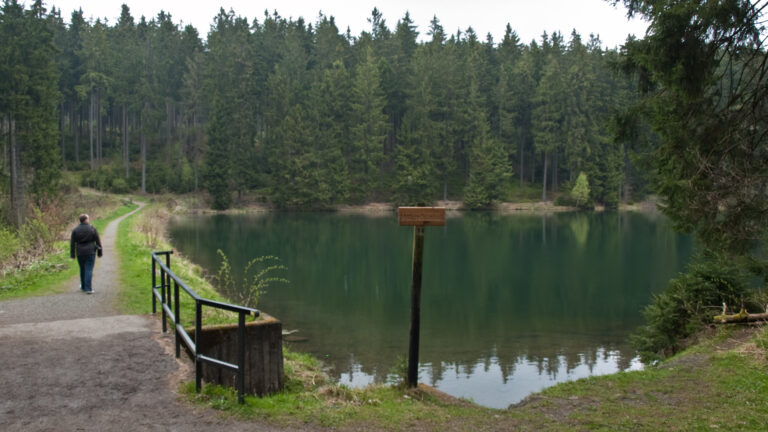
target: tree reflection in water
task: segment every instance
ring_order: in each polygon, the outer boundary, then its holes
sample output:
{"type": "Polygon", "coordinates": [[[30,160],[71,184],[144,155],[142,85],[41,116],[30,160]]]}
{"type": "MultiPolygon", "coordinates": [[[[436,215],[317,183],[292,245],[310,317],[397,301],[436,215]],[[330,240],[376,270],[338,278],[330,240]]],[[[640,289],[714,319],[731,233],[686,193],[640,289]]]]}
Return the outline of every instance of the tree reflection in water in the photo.
{"type": "MultiPolygon", "coordinates": [[[[446,227],[430,229],[426,236],[422,307],[421,380],[457,396],[469,397],[484,405],[503,407],[556,382],[641,367],[626,342],[627,334],[642,323],[641,311],[653,293],[661,290],[668,279],[683,268],[691,253],[691,239],[674,233],[662,217],[633,213],[603,212],[532,216],[473,213],[449,219],[446,227]]],[[[306,342],[294,344],[294,348],[318,355],[341,381],[356,385],[385,381],[398,356],[407,353],[410,273],[411,230],[399,227],[394,216],[374,217],[325,214],[275,214],[257,216],[239,215],[194,216],[175,218],[170,229],[175,247],[206,269],[216,269],[216,249],[223,249],[237,270],[255,256],[277,255],[286,266],[290,284],[271,290],[262,298],[260,307],[283,321],[285,329],[299,329],[306,342]]]]}

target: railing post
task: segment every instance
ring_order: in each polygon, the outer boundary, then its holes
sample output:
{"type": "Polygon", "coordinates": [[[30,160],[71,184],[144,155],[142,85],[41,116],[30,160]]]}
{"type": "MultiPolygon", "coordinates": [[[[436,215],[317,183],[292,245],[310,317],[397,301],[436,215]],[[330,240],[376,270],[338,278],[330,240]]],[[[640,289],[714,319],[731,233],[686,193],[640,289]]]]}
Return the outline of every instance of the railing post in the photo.
{"type": "Polygon", "coordinates": [[[237,356],[238,367],[237,376],[238,398],[238,403],[243,403],[244,399],[243,395],[244,391],[245,361],[245,339],[246,335],[245,328],[245,313],[241,310],[239,313],[238,328],[238,352],[237,356]]]}
{"type": "MultiPolygon", "coordinates": [[[[168,290],[166,299],[169,303],[168,304],[169,306],[173,306],[170,304],[171,300],[171,278],[170,273],[165,273],[167,277],[167,282],[166,289],[168,290]]],[[[170,253],[166,253],[165,255],[166,259],[166,266],[169,271],[170,272],[170,253]]]]}
{"type": "Polygon", "coordinates": [[[196,299],[195,326],[195,388],[197,393],[201,392],[202,371],[202,364],[199,359],[199,355],[201,355],[202,351],[202,305],[200,301],[196,299]]]}
{"type": "MultiPolygon", "coordinates": [[[[175,325],[177,326],[181,325],[180,316],[179,293],[179,288],[178,283],[174,278],[174,307],[175,325]]],[[[176,357],[179,358],[180,356],[180,351],[181,337],[179,333],[178,329],[174,328],[175,338],[176,357]]]]}
{"type": "Polygon", "coordinates": [[[165,287],[166,275],[165,271],[161,268],[161,298],[162,320],[162,329],[163,333],[167,332],[167,315],[166,310],[164,306],[166,303],[166,291],[165,287]]]}
{"type": "Polygon", "coordinates": [[[156,280],[156,264],[154,256],[155,255],[151,255],[152,259],[152,288],[151,292],[152,300],[152,313],[155,314],[156,312],[156,298],[155,294],[156,280]]]}
{"type": "Polygon", "coordinates": [[[202,390],[203,370],[203,363],[210,362],[215,365],[231,370],[237,370],[236,382],[238,397],[238,403],[244,403],[246,372],[246,314],[260,315],[258,310],[238,306],[202,298],[193,291],[170,270],[170,252],[152,252],[152,277],[153,313],[156,313],[156,305],[158,298],[156,294],[157,284],[157,268],[160,267],[160,296],[163,333],[167,332],[169,319],[174,325],[174,337],[176,357],[180,357],[182,342],[186,345],[194,357],[195,369],[195,389],[198,393],[202,390]],[[206,305],[215,308],[232,311],[238,313],[237,345],[236,364],[230,363],[231,360],[223,360],[207,357],[204,353],[204,337],[202,328],[203,310],[206,305]],[[194,341],[190,340],[188,333],[181,324],[181,304],[180,300],[181,288],[185,290],[195,302],[194,331],[194,341]],[[157,255],[166,255],[165,266],[157,255]],[[173,292],[171,292],[171,280],[173,280],[173,292]]]}

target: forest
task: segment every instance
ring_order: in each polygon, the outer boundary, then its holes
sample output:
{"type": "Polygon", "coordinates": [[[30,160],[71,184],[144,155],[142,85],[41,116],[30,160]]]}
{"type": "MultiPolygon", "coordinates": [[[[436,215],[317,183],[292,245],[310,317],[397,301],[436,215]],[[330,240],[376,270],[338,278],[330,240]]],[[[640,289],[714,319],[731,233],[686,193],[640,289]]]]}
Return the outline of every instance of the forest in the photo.
{"type": "Polygon", "coordinates": [[[651,301],[634,342],[644,358],[674,354],[697,330],[711,325],[711,311],[725,303],[749,310],[766,309],[768,215],[768,55],[765,50],[767,1],[609,0],[650,23],[643,39],[628,38],[620,49],[606,49],[596,35],[543,33],[538,40],[522,41],[509,25],[499,42],[468,29],[448,35],[435,16],[421,38],[408,13],[390,27],[377,8],[370,13],[370,30],[357,35],[340,30],[331,16],[319,15],[314,22],[282,18],[276,11],[252,20],[222,9],[204,37],[194,27],[177,25],[169,12],[136,19],[124,4],[118,21],[86,20],[84,10],[73,11],[67,23],[59,10],[47,10],[39,0],[26,7],[15,0],[4,0],[0,9],[0,196],[0,260],[51,247],[74,213],[63,211],[61,204],[82,186],[119,193],[201,193],[213,209],[225,209],[256,198],[278,209],[303,210],[382,201],[400,204],[426,204],[441,200],[459,200],[469,209],[493,208],[494,204],[519,197],[589,206],[598,203],[610,208],[652,192],[659,197],[659,208],[679,232],[694,233],[700,250],[684,273],[651,301]]]}
{"type": "Polygon", "coordinates": [[[0,16],[0,50],[2,127],[4,192],[10,196],[6,219],[19,223],[26,195],[54,194],[64,171],[82,172],[81,185],[114,192],[167,193],[207,192],[213,209],[226,209],[250,194],[280,209],[325,209],[337,205],[383,201],[401,204],[430,203],[439,200],[462,200],[467,208],[489,208],[520,190],[545,202],[570,191],[580,174],[588,183],[589,202],[612,206],[644,195],[647,181],[633,163],[652,134],[622,134],[619,113],[636,99],[632,77],[618,70],[619,50],[606,50],[598,37],[544,32],[538,40],[523,42],[509,25],[499,42],[468,29],[448,35],[435,16],[422,43],[408,12],[391,29],[376,8],[368,19],[371,29],[355,36],[338,28],[333,17],[320,14],[314,23],[283,18],[276,11],[252,20],[222,9],[205,36],[194,27],[177,25],[169,12],[136,19],[125,4],[117,21],[86,20],[84,10],[73,11],[67,22],[59,9],[46,10],[39,0],[27,8],[14,0],[5,0],[0,16]]]}

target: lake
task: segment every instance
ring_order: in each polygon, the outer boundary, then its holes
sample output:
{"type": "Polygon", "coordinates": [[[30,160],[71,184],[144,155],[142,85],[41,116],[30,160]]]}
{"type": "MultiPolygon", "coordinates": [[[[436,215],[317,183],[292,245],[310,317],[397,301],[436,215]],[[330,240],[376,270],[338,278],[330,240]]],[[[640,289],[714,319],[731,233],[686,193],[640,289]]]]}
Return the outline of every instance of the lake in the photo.
{"type": "MultiPolygon", "coordinates": [[[[635,353],[627,344],[627,335],[643,322],[641,311],[670,278],[682,270],[692,254],[692,238],[675,233],[662,215],[627,212],[569,213],[546,215],[503,215],[492,213],[449,213],[446,227],[427,227],[425,240],[419,380],[448,393],[489,407],[504,408],[541,389],[566,380],[643,368],[635,353]]],[[[271,285],[257,307],[283,321],[284,330],[297,329],[304,341],[289,343],[293,349],[314,354],[325,362],[338,381],[354,387],[387,380],[399,356],[408,356],[411,262],[413,227],[399,227],[394,213],[379,217],[325,213],[266,213],[246,215],[183,216],[172,219],[168,229],[175,248],[212,274],[219,266],[218,248],[225,252],[235,270],[242,269],[252,257],[276,255],[288,269],[283,274],[291,283],[271,285]]]]}

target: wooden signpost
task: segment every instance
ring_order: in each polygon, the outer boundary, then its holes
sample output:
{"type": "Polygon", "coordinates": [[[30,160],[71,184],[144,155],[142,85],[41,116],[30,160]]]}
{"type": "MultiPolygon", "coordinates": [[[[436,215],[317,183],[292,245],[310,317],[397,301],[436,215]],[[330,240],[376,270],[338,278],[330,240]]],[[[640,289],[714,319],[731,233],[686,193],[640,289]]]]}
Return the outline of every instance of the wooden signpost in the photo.
{"type": "Polygon", "coordinates": [[[423,264],[424,234],[424,226],[445,226],[445,208],[439,207],[398,207],[398,220],[400,226],[414,226],[413,257],[411,295],[411,315],[408,368],[408,387],[413,388],[417,387],[418,381],[418,361],[420,326],[420,311],[422,272],[423,264]]]}

